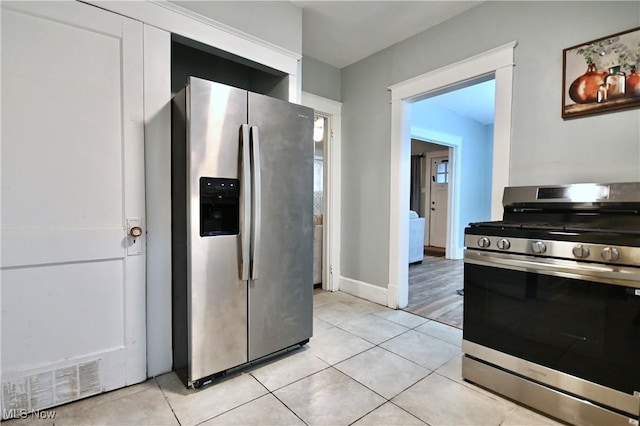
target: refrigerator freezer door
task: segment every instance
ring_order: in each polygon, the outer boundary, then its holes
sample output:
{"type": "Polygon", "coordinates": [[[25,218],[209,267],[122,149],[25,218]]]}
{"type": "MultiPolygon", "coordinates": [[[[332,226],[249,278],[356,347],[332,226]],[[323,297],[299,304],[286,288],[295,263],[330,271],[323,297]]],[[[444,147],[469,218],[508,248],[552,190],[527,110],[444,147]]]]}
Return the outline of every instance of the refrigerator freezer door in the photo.
{"type": "Polygon", "coordinates": [[[313,191],[313,110],[254,93],[249,93],[249,124],[256,127],[259,135],[261,194],[261,229],[257,256],[260,260],[256,272],[257,279],[249,281],[249,361],[253,360],[309,339],[312,333],[313,191]]]}
{"type": "Polygon", "coordinates": [[[187,249],[188,281],[191,287],[187,290],[188,298],[190,345],[190,379],[193,381],[247,362],[247,283],[240,278],[241,234],[246,230],[240,229],[239,235],[200,236],[200,181],[201,177],[235,179],[242,179],[239,169],[240,137],[242,125],[246,123],[247,105],[246,91],[192,77],[189,84],[188,109],[188,147],[187,187],[189,211],[187,217],[189,233],[187,249]]]}

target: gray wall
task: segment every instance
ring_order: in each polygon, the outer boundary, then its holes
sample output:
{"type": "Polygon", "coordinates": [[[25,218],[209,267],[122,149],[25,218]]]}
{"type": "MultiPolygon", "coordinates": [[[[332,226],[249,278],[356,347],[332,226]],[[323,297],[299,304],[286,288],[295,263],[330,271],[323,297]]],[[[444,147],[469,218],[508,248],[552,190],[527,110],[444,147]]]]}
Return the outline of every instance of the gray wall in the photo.
{"type": "Polygon", "coordinates": [[[334,100],[341,101],[341,70],[311,57],[303,57],[302,62],[302,90],[306,92],[334,100]]]}
{"type": "Polygon", "coordinates": [[[611,34],[640,26],[640,2],[487,2],[413,37],[343,69],[342,76],[343,126],[342,179],[342,273],[345,277],[387,288],[389,245],[389,198],[390,190],[389,167],[391,124],[389,86],[407,79],[467,58],[515,40],[519,43],[515,50],[514,91],[510,185],[580,182],[640,180],[640,113],[638,109],[564,121],[561,119],[562,49],[611,34]]]}

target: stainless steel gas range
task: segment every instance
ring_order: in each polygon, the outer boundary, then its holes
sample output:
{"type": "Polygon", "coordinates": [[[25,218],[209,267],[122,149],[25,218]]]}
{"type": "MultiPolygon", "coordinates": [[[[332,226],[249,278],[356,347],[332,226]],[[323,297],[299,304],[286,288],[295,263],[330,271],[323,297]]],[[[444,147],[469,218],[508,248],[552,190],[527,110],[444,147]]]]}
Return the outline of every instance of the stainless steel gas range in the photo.
{"type": "Polygon", "coordinates": [[[463,378],[567,422],[583,425],[625,424],[637,426],[640,414],[640,183],[555,185],[505,188],[503,200],[504,214],[503,221],[472,223],[465,231],[464,282],[463,378]]]}

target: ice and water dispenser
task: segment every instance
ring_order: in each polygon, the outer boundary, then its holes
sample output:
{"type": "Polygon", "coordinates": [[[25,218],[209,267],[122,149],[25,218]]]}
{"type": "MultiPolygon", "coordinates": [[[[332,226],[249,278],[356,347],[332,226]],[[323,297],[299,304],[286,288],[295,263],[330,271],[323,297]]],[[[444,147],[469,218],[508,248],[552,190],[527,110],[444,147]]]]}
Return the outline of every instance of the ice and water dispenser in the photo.
{"type": "Polygon", "coordinates": [[[239,235],[240,197],[239,179],[200,177],[200,236],[239,235]]]}

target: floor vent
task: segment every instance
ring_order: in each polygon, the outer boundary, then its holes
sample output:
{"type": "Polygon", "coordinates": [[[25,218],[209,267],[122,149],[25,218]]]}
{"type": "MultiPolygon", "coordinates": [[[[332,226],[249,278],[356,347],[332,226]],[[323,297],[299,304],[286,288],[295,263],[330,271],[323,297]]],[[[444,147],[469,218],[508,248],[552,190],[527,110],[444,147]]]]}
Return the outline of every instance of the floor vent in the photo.
{"type": "Polygon", "coordinates": [[[41,410],[100,393],[102,389],[99,359],[93,361],[82,363],[32,375],[7,380],[2,383],[3,419],[22,417],[27,413],[41,410]]]}

